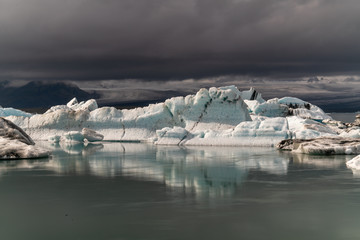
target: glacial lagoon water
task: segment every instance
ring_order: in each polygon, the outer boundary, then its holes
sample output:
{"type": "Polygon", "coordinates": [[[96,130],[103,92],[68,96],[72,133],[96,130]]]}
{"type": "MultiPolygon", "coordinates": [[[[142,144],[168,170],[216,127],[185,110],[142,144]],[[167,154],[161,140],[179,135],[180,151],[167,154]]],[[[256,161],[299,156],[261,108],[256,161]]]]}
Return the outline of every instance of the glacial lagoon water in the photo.
{"type": "Polygon", "coordinates": [[[3,240],[24,239],[98,239],[104,240],[127,239],[316,239],[360,239],[360,178],[344,165],[353,156],[311,156],[280,152],[272,148],[206,147],[186,148],[134,143],[104,143],[95,145],[65,145],[51,147],[55,150],[51,159],[8,161],[0,161],[0,235],[3,240]]]}

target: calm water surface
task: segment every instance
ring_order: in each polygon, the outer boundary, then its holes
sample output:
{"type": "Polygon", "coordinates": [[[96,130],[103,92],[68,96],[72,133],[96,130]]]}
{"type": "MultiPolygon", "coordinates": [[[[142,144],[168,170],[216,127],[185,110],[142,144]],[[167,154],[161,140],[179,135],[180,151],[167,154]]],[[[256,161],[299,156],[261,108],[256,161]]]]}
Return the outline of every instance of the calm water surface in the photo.
{"type": "Polygon", "coordinates": [[[360,239],[360,179],[346,168],[345,161],[352,157],[344,156],[318,157],[280,152],[270,148],[208,147],[185,148],[156,146],[145,144],[104,143],[98,145],[56,146],[52,159],[24,161],[0,161],[0,235],[3,240],[22,239],[105,239],[269,239],[360,239]]]}

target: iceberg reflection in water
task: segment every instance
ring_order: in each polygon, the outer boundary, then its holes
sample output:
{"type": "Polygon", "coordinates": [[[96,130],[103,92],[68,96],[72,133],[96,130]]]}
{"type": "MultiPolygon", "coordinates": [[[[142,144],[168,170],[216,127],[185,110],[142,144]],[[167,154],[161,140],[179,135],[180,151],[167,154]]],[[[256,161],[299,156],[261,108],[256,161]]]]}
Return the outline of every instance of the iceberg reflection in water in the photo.
{"type": "Polygon", "coordinates": [[[0,174],[13,169],[22,169],[31,168],[49,170],[58,175],[76,174],[110,178],[120,176],[130,178],[134,180],[153,181],[163,184],[175,190],[180,190],[198,195],[213,196],[232,195],[236,190],[248,177],[250,171],[273,175],[287,175],[290,160],[293,166],[309,166],[327,169],[336,169],[344,166],[344,156],[312,156],[301,154],[292,154],[288,152],[280,152],[272,148],[246,147],[192,147],[164,146],[136,143],[120,143],[76,144],[68,144],[64,143],[52,145],[46,142],[39,142],[40,146],[54,150],[52,158],[47,160],[34,160],[8,161],[0,163],[0,174]]]}
{"type": "Polygon", "coordinates": [[[124,176],[134,179],[163,183],[168,187],[198,194],[221,195],[233,193],[236,189],[247,177],[249,171],[256,170],[271,174],[283,175],[287,173],[289,158],[270,148],[216,147],[197,147],[183,148],[175,146],[158,146],[136,143],[114,143],[92,144],[85,145],[82,143],[74,145],[62,143],[61,145],[51,145],[46,142],[39,142],[40,146],[54,150],[52,158],[46,161],[42,160],[2,162],[0,166],[1,172],[10,171],[14,168],[34,168],[54,171],[57,174],[77,174],[92,175],[102,177],[109,177],[124,176]]]}
{"type": "Polygon", "coordinates": [[[42,147],[53,149],[53,156],[49,159],[10,161],[0,161],[0,222],[2,239],[155,239],[277,239],[357,239],[360,234],[358,226],[360,211],[359,205],[360,191],[360,179],[354,178],[351,170],[346,168],[345,162],[353,156],[312,156],[279,151],[269,148],[221,147],[202,147],[186,148],[128,143],[112,143],[69,145],[58,145],[52,146],[46,142],[41,142],[42,147]]]}

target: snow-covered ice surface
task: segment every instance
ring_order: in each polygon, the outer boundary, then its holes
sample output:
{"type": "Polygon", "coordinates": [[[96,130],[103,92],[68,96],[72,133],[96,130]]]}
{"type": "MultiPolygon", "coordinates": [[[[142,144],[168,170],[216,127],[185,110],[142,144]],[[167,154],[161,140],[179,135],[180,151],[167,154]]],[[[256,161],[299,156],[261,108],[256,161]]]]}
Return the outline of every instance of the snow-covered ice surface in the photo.
{"type": "Polygon", "coordinates": [[[34,146],[35,144],[33,140],[20,128],[11,122],[5,119],[0,117],[0,159],[13,159],[34,158],[47,157],[51,153],[47,150],[39,147],[34,146]]]}
{"type": "Polygon", "coordinates": [[[100,134],[93,130],[87,128],[83,128],[81,132],[79,131],[70,131],[60,135],[51,136],[48,140],[55,143],[62,142],[72,142],[76,143],[85,142],[91,142],[102,141],[104,137],[104,136],[100,134]]]}
{"type": "Polygon", "coordinates": [[[331,117],[326,114],[318,107],[300,99],[291,97],[276,98],[265,101],[255,89],[241,92],[235,86],[201,89],[194,95],[189,95],[185,97],[176,97],[169,99],[164,102],[150,105],[146,107],[127,110],[121,110],[111,107],[99,107],[94,99],[79,103],[74,97],[68,104],[51,107],[46,113],[29,116],[8,116],[7,118],[22,128],[35,140],[43,140],[60,141],[62,137],[68,140],[81,142],[86,138],[83,129],[91,129],[91,133],[88,137],[88,141],[102,140],[113,141],[139,141],[150,142],[160,145],[220,145],[243,146],[273,146],[283,139],[308,139],[322,137],[336,137],[342,134],[347,136],[360,136],[357,132],[346,131],[335,124],[331,117]]]}
{"type": "Polygon", "coordinates": [[[29,113],[16,109],[12,108],[2,108],[0,105],[0,117],[16,116],[31,117],[32,115],[33,114],[29,113]]]}

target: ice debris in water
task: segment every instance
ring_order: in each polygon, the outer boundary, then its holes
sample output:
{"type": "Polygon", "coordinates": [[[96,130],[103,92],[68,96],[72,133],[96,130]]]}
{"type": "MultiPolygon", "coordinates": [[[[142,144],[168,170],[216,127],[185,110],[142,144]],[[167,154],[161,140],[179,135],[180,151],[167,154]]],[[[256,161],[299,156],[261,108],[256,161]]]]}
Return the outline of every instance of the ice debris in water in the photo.
{"type": "Polygon", "coordinates": [[[83,128],[81,132],[79,131],[70,131],[65,133],[60,136],[60,135],[51,136],[48,140],[55,143],[62,142],[83,142],[85,141],[90,142],[94,142],[103,140],[104,136],[100,134],[93,130],[87,128],[83,128]]]}
{"type": "Polygon", "coordinates": [[[0,159],[4,160],[5,159],[16,159],[31,158],[35,158],[48,157],[50,153],[48,150],[35,146],[35,144],[31,137],[26,134],[23,130],[14,124],[10,121],[0,117],[0,159]]]}
{"type": "Polygon", "coordinates": [[[34,141],[32,140],[30,136],[25,133],[22,129],[10,121],[4,118],[0,117],[0,137],[1,137],[8,140],[16,140],[20,142],[24,143],[28,145],[35,145],[34,141]]]}
{"type": "Polygon", "coordinates": [[[357,156],[346,162],[347,167],[353,170],[358,171],[359,171],[359,172],[356,172],[358,176],[360,173],[360,159],[360,155],[357,156]]]}
{"type": "Polygon", "coordinates": [[[346,155],[355,154],[360,154],[360,139],[356,139],[336,137],[318,137],[320,138],[308,139],[289,139],[281,141],[277,146],[279,149],[286,150],[291,150],[298,153],[303,153],[315,155],[339,155],[348,154],[346,155]]]}

